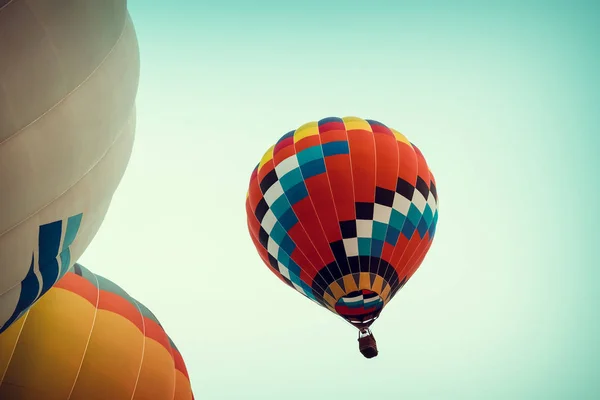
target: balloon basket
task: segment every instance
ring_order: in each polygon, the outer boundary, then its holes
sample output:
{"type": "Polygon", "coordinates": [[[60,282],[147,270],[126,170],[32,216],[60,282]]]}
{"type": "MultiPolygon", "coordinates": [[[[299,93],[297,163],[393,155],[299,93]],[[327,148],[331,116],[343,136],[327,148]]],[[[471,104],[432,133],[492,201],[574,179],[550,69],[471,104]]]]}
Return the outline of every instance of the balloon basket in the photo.
{"type": "Polygon", "coordinates": [[[359,345],[359,349],[361,353],[364,357],[369,359],[377,356],[378,354],[377,344],[375,339],[371,332],[367,335],[358,338],[359,345]]]}

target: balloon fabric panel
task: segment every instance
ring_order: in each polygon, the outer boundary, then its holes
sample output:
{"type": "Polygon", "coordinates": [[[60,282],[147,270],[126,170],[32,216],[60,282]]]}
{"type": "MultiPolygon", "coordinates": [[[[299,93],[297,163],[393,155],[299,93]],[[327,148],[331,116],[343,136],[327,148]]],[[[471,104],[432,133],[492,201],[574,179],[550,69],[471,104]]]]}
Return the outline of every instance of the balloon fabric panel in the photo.
{"type": "Polygon", "coordinates": [[[63,221],[56,221],[39,227],[37,252],[32,252],[31,261],[27,274],[23,280],[5,293],[5,297],[0,308],[0,334],[22,315],[39,298],[49,290],[68,270],[72,264],[70,247],[77,236],[81,224],[82,214],[78,214],[63,221]],[[10,295],[14,300],[10,301],[10,295]]]}
{"type": "Polygon", "coordinates": [[[435,181],[421,152],[400,133],[379,122],[352,117],[338,118],[332,117],[308,123],[286,134],[266,152],[251,176],[246,203],[249,232],[262,260],[282,281],[313,301],[339,315],[358,328],[367,327],[376,319],[383,308],[405,284],[422,262],[434,237],[438,216],[438,202],[435,181]]]}
{"type": "Polygon", "coordinates": [[[65,399],[76,400],[151,400],[189,400],[193,398],[186,368],[181,355],[153,314],[144,306],[132,298],[118,286],[75,263],[73,271],[68,273],[22,317],[0,336],[0,398],[9,398],[15,400],[61,400],[65,399]]]}
{"type": "Polygon", "coordinates": [[[139,79],[139,48],[133,23],[128,13],[126,0],[62,0],[58,3],[45,0],[15,1],[0,1],[0,184],[2,198],[0,210],[0,332],[4,331],[35,303],[79,258],[98,232],[129,161],[135,136],[136,119],[135,104],[139,79]]]}

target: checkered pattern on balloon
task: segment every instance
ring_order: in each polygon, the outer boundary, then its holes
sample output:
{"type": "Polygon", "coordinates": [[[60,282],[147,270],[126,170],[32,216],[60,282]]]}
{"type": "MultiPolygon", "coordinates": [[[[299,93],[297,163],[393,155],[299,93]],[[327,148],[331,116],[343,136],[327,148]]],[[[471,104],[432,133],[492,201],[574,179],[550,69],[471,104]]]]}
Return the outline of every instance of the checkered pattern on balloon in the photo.
{"type": "Polygon", "coordinates": [[[420,266],[432,243],[438,218],[438,199],[434,177],[419,149],[398,132],[379,122],[352,117],[337,118],[333,117],[309,123],[283,135],[265,154],[251,176],[246,202],[248,229],[263,262],[285,283],[313,301],[340,316],[359,329],[368,328],[378,317],[385,306],[404,285],[420,266]]]}

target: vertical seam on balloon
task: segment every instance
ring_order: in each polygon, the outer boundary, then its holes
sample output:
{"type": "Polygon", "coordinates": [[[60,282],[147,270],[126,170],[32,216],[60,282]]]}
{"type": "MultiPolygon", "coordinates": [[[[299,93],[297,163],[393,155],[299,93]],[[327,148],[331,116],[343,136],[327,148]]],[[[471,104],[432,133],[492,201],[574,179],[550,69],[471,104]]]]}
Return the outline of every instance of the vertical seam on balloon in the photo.
{"type": "MultiPolygon", "coordinates": [[[[354,175],[352,159],[352,153],[350,148],[350,144],[348,130],[343,117],[341,118],[344,125],[346,135],[346,139],[348,144],[349,152],[348,152],[350,160],[350,174],[352,183],[353,203],[355,215],[355,224],[357,224],[356,205],[356,192],[354,184],[354,175]]],[[[358,255],[358,262],[359,270],[358,268],[359,277],[359,281],[355,283],[357,283],[357,287],[361,288],[360,287],[360,275],[362,272],[362,268],[360,258],[360,252],[358,255]]],[[[346,322],[352,326],[356,328],[356,326],[343,316],[336,311],[335,313],[340,317],[346,322]]],[[[367,122],[363,119],[359,119],[363,122],[367,122]]],[[[376,167],[375,169],[375,179],[376,177],[376,167]]],[[[374,136],[374,134],[371,128],[371,132],[374,136]]],[[[345,292],[346,296],[348,294],[346,290],[345,292]]],[[[374,147],[376,152],[375,142],[374,147]]],[[[351,276],[353,274],[351,269],[351,276]]],[[[358,234],[357,236],[357,242],[358,240],[358,234]]],[[[352,279],[354,279],[353,275],[352,279]]]]}
{"type": "Polygon", "coordinates": [[[16,339],[15,344],[13,348],[5,369],[5,370],[0,378],[0,387],[3,385],[6,374],[7,373],[11,363],[13,357],[20,340],[25,324],[29,315],[29,309],[22,318],[23,318],[23,324],[22,324],[16,339]]]}
{"type": "MultiPolygon", "coordinates": [[[[348,129],[345,123],[344,118],[341,119],[344,125],[348,147],[349,151],[348,151],[350,163],[350,173],[352,184],[353,203],[355,220],[354,219],[355,226],[357,221],[356,208],[356,191],[354,177],[354,173],[352,159],[352,153],[350,143],[350,139],[348,129]]],[[[360,280],[360,254],[358,254],[359,276],[359,282],[360,280]]],[[[358,235],[356,240],[358,241],[358,235]]],[[[358,247],[358,242],[357,244],[358,247]]]]}
{"type": "MultiPolygon", "coordinates": [[[[313,299],[311,298],[306,294],[305,293],[298,291],[294,286],[294,291],[295,291],[314,302],[321,306],[325,306],[319,302],[317,298],[313,299]]],[[[288,269],[288,272],[299,280],[303,282],[301,278],[297,275],[288,269]]],[[[258,236],[251,230],[253,229],[249,229],[251,235],[258,241],[258,236]]],[[[291,255],[286,252],[283,248],[279,247],[278,251],[282,251],[286,254],[287,254],[291,261],[291,255]]],[[[285,277],[279,270],[278,272],[281,276],[285,278],[285,277]]],[[[253,213],[253,217],[260,223],[254,214],[253,213]]],[[[267,254],[270,254],[267,247],[265,249],[267,252],[267,254]]],[[[303,268],[298,264],[301,270],[303,268]]],[[[300,251],[299,247],[295,247],[300,251]]],[[[319,288],[323,289],[319,284],[319,288]]],[[[259,186],[259,188],[260,189],[262,194],[262,188],[261,190],[259,186]]],[[[290,241],[291,239],[293,243],[293,241],[290,236],[290,241]]],[[[273,257],[277,259],[277,257],[273,256],[273,257]]],[[[275,223],[279,223],[278,221],[275,223]]],[[[271,237],[269,234],[269,238],[271,237]]]]}
{"type": "MultiPolygon", "coordinates": [[[[400,265],[400,270],[396,269],[397,273],[398,282],[394,282],[399,285],[403,278],[402,275],[406,274],[408,262],[417,250],[422,243],[417,244],[416,248],[411,253],[407,253],[410,242],[414,236],[411,236],[411,238],[404,249],[399,259],[401,259],[407,254],[409,259],[404,265],[400,265]]],[[[420,152],[417,151],[411,143],[411,146],[417,157],[417,180],[415,184],[415,192],[419,192],[416,186],[420,177],[420,170],[421,160],[418,158],[422,158],[428,173],[428,181],[430,172],[426,161],[420,152]]],[[[424,218],[424,214],[422,214],[420,218],[415,227],[415,231],[412,235],[419,235],[417,228],[420,223],[424,218]]],[[[389,299],[390,301],[393,296],[392,292],[390,290],[389,299]]],[[[413,191],[413,198],[415,195],[413,191]]],[[[389,289],[393,289],[392,287],[389,289]]],[[[420,240],[423,241],[423,239],[420,240]]]]}
{"type": "MultiPolygon", "coordinates": [[[[400,275],[406,275],[408,271],[408,267],[410,260],[417,252],[424,241],[422,238],[420,241],[412,252],[407,253],[408,245],[404,250],[401,257],[408,256],[406,263],[402,266],[399,272],[398,277],[400,283],[401,279],[400,275]]],[[[430,171],[426,161],[422,154],[419,155],[420,151],[415,150],[417,157],[419,168],[421,164],[421,160],[418,159],[421,158],[424,165],[426,169],[427,175],[427,179],[430,183],[430,171]]],[[[414,234],[419,235],[418,226],[423,219],[424,221],[424,212],[416,225],[414,234]]],[[[415,185],[415,191],[419,191],[418,190],[415,185]]],[[[418,172],[418,178],[421,176],[418,172]]],[[[420,172],[420,168],[417,170],[420,172]]],[[[428,184],[428,188],[431,186],[428,184]]]]}
{"type": "MultiPolygon", "coordinates": [[[[168,335],[164,329],[162,330],[165,334],[169,343],[169,351],[171,355],[171,357],[173,361],[173,389],[172,396],[171,400],[175,400],[175,398],[177,391],[177,370],[175,362],[175,357],[173,353],[173,346],[170,344],[172,343],[171,339],[168,335]]],[[[190,392],[191,390],[191,382],[190,384],[190,392]]]]}
{"type": "MultiPolygon", "coordinates": [[[[269,270],[275,270],[273,273],[278,277],[285,278],[281,272],[276,270],[272,265],[268,262],[268,256],[271,254],[267,251],[269,250],[261,244],[258,236],[253,230],[250,224],[249,218],[255,217],[253,218],[260,223],[254,214],[252,217],[248,216],[247,221],[248,231],[255,246],[259,256],[261,260],[269,270]],[[263,259],[261,254],[261,250],[264,250],[267,254],[267,260],[263,259]]],[[[303,293],[298,292],[301,294],[303,293]]]]}
{"type": "MultiPolygon", "coordinates": [[[[323,161],[325,169],[325,176],[327,177],[327,181],[330,195],[332,202],[336,220],[337,220],[337,228],[339,231],[342,242],[343,244],[343,237],[340,226],[340,220],[336,205],[334,194],[331,185],[331,180],[327,168],[326,157],[323,150],[323,143],[321,135],[320,128],[318,137],[319,137],[321,153],[323,156],[323,161]]],[[[334,253],[333,255],[337,265],[340,272],[341,277],[333,282],[332,283],[336,282],[340,280],[343,282],[344,275],[342,270],[334,253]]],[[[347,291],[344,284],[344,294],[342,297],[346,295],[347,291]]],[[[349,267],[349,262],[346,253],[346,261],[349,267]]],[[[337,303],[338,299],[335,299],[337,303]]],[[[346,135],[347,138],[347,132],[346,135]]]]}
{"type": "MultiPolygon", "coordinates": [[[[308,239],[320,260],[324,265],[325,263],[320,253],[319,253],[315,244],[306,230],[300,219],[293,209],[293,206],[290,208],[298,220],[297,224],[301,227],[304,233],[308,239]]],[[[294,242],[296,244],[296,248],[301,252],[306,259],[313,267],[317,272],[317,274],[320,274],[319,266],[314,264],[309,258],[299,245],[294,242]]],[[[291,205],[289,198],[285,192],[283,194],[291,205]]],[[[307,272],[302,266],[298,264],[301,270],[307,272]]],[[[324,290],[327,288],[322,288],[319,284],[318,286],[324,290]]],[[[293,157],[296,157],[295,153],[293,157]]],[[[303,184],[305,184],[304,181],[303,179],[303,184]]],[[[293,241],[290,236],[291,241],[293,241]]],[[[279,174],[278,177],[279,179],[279,174]]]]}
{"type": "MultiPolygon", "coordinates": [[[[292,205],[284,189],[283,194],[290,205],[290,209],[294,214],[298,222],[302,228],[311,243],[317,254],[323,263],[324,265],[324,261],[318,251],[314,243],[311,239],[294,210],[292,205]]],[[[317,272],[317,275],[320,275],[320,271],[310,260],[298,245],[293,240],[286,231],[286,234],[292,242],[296,245],[296,249],[301,252],[307,261],[314,267],[317,272]]],[[[280,182],[279,178],[280,178],[275,167],[274,158],[274,147],[271,149],[272,153],[272,157],[269,162],[273,164],[273,169],[278,178],[278,182],[280,182]]],[[[266,191],[264,193],[258,181],[258,174],[255,179],[256,179],[258,183],[258,187],[261,194],[265,200],[264,195],[266,191]]],[[[305,184],[304,176],[300,167],[298,170],[301,175],[303,180],[303,184],[305,184]]],[[[308,286],[309,285],[300,278],[302,277],[295,275],[297,274],[291,273],[296,277],[297,277],[299,281],[304,282],[308,286]]],[[[292,261],[291,254],[286,253],[288,252],[281,248],[280,248],[278,249],[285,252],[288,256],[292,261]]],[[[326,288],[321,287],[317,282],[317,286],[324,292],[326,291],[326,288]]],[[[310,299],[310,297],[294,288],[295,290],[306,297],[310,299]]],[[[324,306],[315,298],[313,301],[322,306],[324,306]]],[[[301,265],[297,264],[302,271],[307,272],[301,265]]],[[[311,204],[315,213],[314,205],[311,200],[311,204]]],[[[292,157],[298,157],[296,152],[292,157]]],[[[307,197],[310,199],[310,192],[307,197]]],[[[267,247],[267,253],[270,254],[267,247]]],[[[294,150],[296,150],[295,147],[295,142],[294,145],[294,150]]],[[[276,223],[280,223],[277,219],[276,223]]],[[[252,235],[256,238],[258,236],[252,235]]],[[[271,236],[269,233],[269,239],[271,236]]],[[[255,219],[257,217],[254,215],[255,219]]],[[[276,259],[278,257],[274,256],[276,259]]],[[[288,270],[290,273],[292,272],[288,270]]],[[[283,276],[283,274],[279,273],[283,276]]],[[[311,289],[312,292],[312,286],[311,289]]],[[[308,189],[307,192],[308,194],[308,189]]]]}
{"type": "Polygon", "coordinates": [[[91,273],[94,279],[97,292],[97,296],[96,301],[93,320],[90,329],[88,337],[80,363],[79,367],[72,386],[68,396],[66,400],[70,400],[75,388],[81,372],[87,353],[88,349],[95,326],[97,320],[99,303],[101,290],[100,289],[99,282],[95,274],[91,273]]]}
{"type": "MultiPolygon", "coordinates": [[[[353,198],[352,199],[352,204],[354,209],[355,225],[356,223],[356,196],[354,188],[354,181],[352,163],[352,157],[350,147],[349,137],[347,127],[345,123],[343,116],[341,120],[344,127],[344,131],[348,148],[348,157],[350,178],[353,198]]],[[[350,276],[354,281],[354,278],[348,255],[345,250],[345,246],[343,240],[343,234],[341,234],[342,239],[342,243],[346,256],[348,267],[350,271],[350,276]]],[[[344,289],[345,295],[349,294],[344,285],[345,291],[344,289]]],[[[359,282],[355,282],[358,288],[360,279],[360,275],[359,274],[359,282]]],[[[341,221],[338,216],[338,227],[341,221]]],[[[360,258],[358,258],[359,265],[360,267],[360,258]]],[[[341,226],[340,229],[340,233],[342,233],[341,230],[341,226]]],[[[335,206],[335,200],[334,202],[334,208],[335,206]]],[[[342,280],[345,278],[342,276],[342,280]]],[[[336,212],[337,215],[337,209],[336,212]]]]}
{"type": "Polygon", "coordinates": [[[142,332],[143,338],[142,347],[142,351],[140,363],[133,390],[130,400],[134,399],[142,369],[144,361],[146,342],[147,339],[146,334],[146,330],[145,319],[143,314],[139,306],[139,302],[132,298],[131,299],[135,304],[137,310],[138,310],[142,323],[142,332]]]}
{"type": "MultiPolygon", "coordinates": [[[[392,264],[394,257],[398,248],[398,244],[403,234],[402,232],[406,223],[408,219],[408,215],[406,215],[400,230],[400,234],[397,239],[391,254],[390,257],[390,261],[386,267],[384,271],[384,276],[390,267],[395,270],[398,276],[398,280],[400,280],[399,272],[396,267],[392,264]]],[[[417,164],[417,168],[416,179],[418,179],[418,160],[417,155],[411,143],[410,148],[415,156],[415,159],[417,164]]],[[[387,295],[387,300],[383,298],[384,302],[384,306],[392,299],[387,295]]],[[[390,294],[391,292],[391,282],[386,281],[390,288],[390,294]]],[[[396,146],[400,146],[400,142],[396,139],[396,146]]],[[[408,200],[410,200],[410,204],[412,204],[412,198],[408,200]]],[[[416,190],[416,184],[415,182],[414,190],[416,190]]],[[[410,211],[410,205],[409,208],[410,211]]]]}
{"type": "MultiPolygon", "coordinates": [[[[411,255],[410,253],[408,259],[402,270],[402,274],[407,276],[408,281],[408,275],[413,267],[415,262],[417,262],[420,256],[423,255],[423,252],[428,250],[428,246],[429,246],[433,239],[434,238],[430,238],[430,240],[426,241],[422,239],[415,249],[411,255]]],[[[423,156],[424,161],[426,165],[429,176],[428,177],[429,182],[428,188],[431,189],[431,178],[432,174],[423,156]]],[[[424,220],[424,213],[419,221],[424,220]]],[[[437,212],[437,206],[436,209],[437,212]]],[[[418,234],[418,232],[415,233],[418,234]]]]}
{"type": "MultiPolygon", "coordinates": [[[[131,122],[132,117],[135,112],[135,103],[133,104],[132,111],[119,132],[116,136],[115,139],[101,156],[80,178],[61,193],[23,219],[0,234],[0,237],[10,232],[52,204],[80,183],[93,170],[104,160],[118,142],[125,139],[124,132],[131,122]]],[[[135,136],[135,131],[131,134],[135,136]]]]}
{"type": "MultiPolygon", "coordinates": [[[[400,164],[400,153],[395,136],[392,136],[394,139],[396,146],[396,154],[397,156],[396,161],[397,161],[395,174],[396,180],[396,184],[399,176],[400,164]]],[[[383,248],[381,254],[378,264],[377,269],[377,275],[381,276],[382,280],[385,274],[380,274],[381,262],[383,255],[383,248]]],[[[387,236],[388,231],[390,227],[391,219],[391,212],[387,223],[386,232],[383,241],[383,246],[386,244],[385,239],[387,236]]],[[[380,311],[381,312],[385,306],[385,302],[380,311]]],[[[391,262],[391,256],[390,259],[387,263],[389,265],[391,262]]],[[[396,196],[396,192],[394,187],[394,197],[396,196]]],[[[384,272],[387,272],[387,266],[384,270],[384,272]]],[[[392,212],[394,210],[392,204],[392,212]]],[[[390,128],[386,126],[387,128],[391,130],[390,128]]],[[[392,134],[393,135],[393,131],[392,134]]]]}
{"type": "MultiPolygon", "coordinates": [[[[327,179],[327,182],[332,203],[335,214],[335,217],[337,221],[337,228],[340,234],[340,237],[343,238],[343,237],[339,223],[340,219],[339,218],[334,196],[333,191],[331,187],[331,182],[327,168],[327,165],[325,161],[325,155],[323,149],[323,143],[321,135],[320,128],[318,136],[320,144],[320,150],[323,157],[323,162],[325,170],[325,175],[327,179]]],[[[336,265],[340,271],[341,279],[343,279],[344,274],[334,254],[333,254],[336,265]]],[[[322,226],[322,222],[319,219],[318,213],[317,215],[317,219],[322,226]]],[[[344,288],[344,293],[346,293],[345,286],[344,288]]],[[[337,280],[333,281],[337,283],[337,280]]],[[[339,299],[335,299],[336,301],[339,299]]]]}
{"type": "MultiPolygon", "coordinates": [[[[326,234],[325,230],[317,212],[314,202],[310,193],[307,188],[308,198],[311,204],[315,217],[318,222],[324,237],[328,244],[330,244],[326,234]]],[[[321,154],[323,155],[323,162],[326,171],[326,168],[320,135],[320,133],[316,134],[319,138],[319,146],[321,150],[321,154]]],[[[336,265],[341,273],[341,269],[335,258],[335,254],[334,254],[330,247],[330,251],[336,265]]],[[[306,180],[301,168],[298,169],[302,177],[304,183],[306,186],[306,180]]],[[[297,158],[298,150],[296,146],[297,141],[294,141],[294,150],[297,158]]],[[[327,290],[331,284],[330,282],[327,288],[321,288],[325,294],[327,290]]],[[[329,265],[326,265],[324,260],[322,260],[324,265],[320,268],[323,269],[329,265]]],[[[318,274],[320,274],[321,269],[317,269],[318,274]]],[[[314,244],[311,239],[311,242],[315,248],[314,244]]],[[[328,185],[329,183],[329,177],[328,179],[328,185]]],[[[306,235],[309,237],[310,241],[310,236],[306,235]]]]}
{"type": "MultiPolygon", "coordinates": [[[[429,242],[423,239],[420,240],[420,241],[412,252],[413,253],[407,253],[407,257],[408,257],[407,261],[403,265],[399,275],[399,282],[401,282],[400,274],[406,277],[405,284],[409,278],[409,274],[412,268],[413,264],[427,247],[429,242]]],[[[403,256],[404,258],[404,253],[403,256]]]]}
{"type": "Polygon", "coordinates": [[[57,107],[85,84],[99,70],[114,51],[114,50],[121,41],[129,21],[130,21],[129,15],[126,16],[120,35],[101,61],[82,82],[81,82],[40,115],[24,126],[0,142],[0,146],[17,136],[24,131],[30,126],[46,116],[51,111],[57,107]]]}
{"type": "MultiPolygon", "coordinates": [[[[377,147],[375,139],[375,133],[372,126],[369,122],[365,120],[368,124],[370,128],[371,132],[371,137],[373,142],[374,160],[374,175],[373,179],[374,183],[373,192],[373,215],[371,219],[371,233],[369,255],[369,263],[366,271],[370,276],[370,265],[372,256],[373,242],[374,216],[374,209],[376,202],[377,175],[377,169],[378,165],[377,160],[377,147]]],[[[362,267],[361,270],[362,273],[362,267]]]]}
{"type": "Polygon", "coordinates": [[[414,274],[420,265],[423,261],[433,241],[432,237],[428,242],[425,242],[425,245],[420,249],[418,249],[418,255],[416,251],[408,262],[407,276],[407,280],[414,274]]]}
{"type": "MultiPolygon", "coordinates": [[[[296,249],[300,252],[309,263],[314,267],[317,272],[317,274],[320,274],[319,270],[309,259],[304,252],[303,252],[298,244],[293,241],[289,235],[288,236],[292,242],[296,245],[296,249]]],[[[303,282],[308,286],[307,282],[306,282],[298,275],[292,272],[288,270],[290,274],[295,276],[299,281],[303,282]]],[[[293,261],[291,254],[281,248],[278,249],[282,251],[286,254],[287,254],[291,261],[293,261]]],[[[306,269],[305,269],[298,263],[296,263],[300,269],[306,273],[307,273],[306,269]]],[[[314,282],[317,286],[325,292],[326,288],[324,288],[319,284],[316,282],[314,282]]],[[[258,239],[256,235],[252,235],[257,239],[258,239]]],[[[319,305],[320,304],[316,298],[315,299],[319,305]]],[[[279,273],[283,276],[283,274],[279,273]]],[[[311,290],[312,292],[312,288],[311,286],[311,290]]],[[[273,256],[276,258],[278,257],[273,256]]],[[[302,292],[299,293],[303,294],[302,292]]],[[[309,239],[310,241],[310,236],[309,239]]],[[[268,253],[268,248],[267,251],[268,253]]],[[[304,296],[307,297],[309,296],[304,296]]]]}
{"type": "MultiPolygon", "coordinates": [[[[306,297],[320,305],[322,305],[316,298],[314,299],[310,298],[307,294],[302,292],[298,290],[294,287],[294,283],[290,280],[292,284],[292,288],[297,292],[305,297],[306,297]]],[[[264,193],[260,186],[260,182],[258,182],[258,175],[253,179],[256,179],[258,184],[258,189],[261,194],[262,198],[266,202],[264,195],[266,191],[264,193]]],[[[297,250],[301,252],[310,263],[310,261],[289,235],[286,230],[287,237],[295,244],[297,250]]],[[[268,240],[267,242],[267,246],[263,248],[267,251],[267,255],[273,256],[279,264],[278,255],[274,255],[269,252],[268,247],[268,240]]],[[[278,252],[281,251],[287,255],[291,261],[293,261],[291,255],[285,250],[278,245],[278,252]]],[[[300,281],[306,283],[297,275],[288,269],[288,273],[296,278],[300,281]]],[[[276,175],[278,173],[275,169],[274,162],[272,159],[266,163],[263,167],[269,163],[273,163],[273,169],[276,175]]],[[[257,235],[249,229],[250,232],[254,239],[255,239],[259,242],[257,235]]],[[[290,202],[290,209],[295,215],[297,220],[299,220],[292,207],[290,202]]],[[[252,213],[254,218],[261,224],[261,223],[253,212],[252,213]]],[[[284,278],[286,277],[280,271],[276,271],[284,278]]],[[[279,220],[276,220],[275,224],[280,224],[279,220]]],[[[286,199],[289,204],[289,200],[286,195],[286,199]]],[[[272,236],[269,232],[269,240],[272,236]]],[[[274,152],[274,147],[270,151],[274,152]]],[[[298,265],[302,271],[302,266],[298,265]]],[[[274,268],[273,265],[269,267],[274,268]]],[[[278,179],[279,181],[279,176],[277,175],[278,179]]],[[[285,190],[283,194],[285,196],[285,190]]],[[[250,207],[253,208],[255,207],[250,207]]],[[[312,292],[312,287],[311,290],[312,292]]]]}
{"type": "MultiPolygon", "coordinates": [[[[285,190],[284,189],[283,194],[290,205],[290,209],[294,214],[298,222],[304,233],[305,233],[317,255],[318,255],[320,260],[324,265],[324,261],[321,255],[318,251],[314,243],[311,239],[303,225],[300,219],[293,208],[293,206],[285,190]]],[[[317,274],[320,274],[318,267],[308,258],[306,254],[297,243],[294,242],[292,238],[288,235],[288,236],[292,242],[296,245],[296,248],[313,267],[317,272],[317,274]]],[[[273,164],[273,169],[278,178],[278,182],[280,182],[280,177],[276,169],[274,157],[271,161],[273,164]]],[[[304,177],[302,174],[301,168],[297,168],[302,176],[303,180],[303,184],[305,185],[304,177]]],[[[298,266],[302,271],[307,272],[299,263],[298,266]]],[[[297,153],[294,153],[291,157],[297,157],[297,153]]],[[[264,194],[261,189],[259,184],[259,188],[264,198],[264,194]]],[[[317,285],[324,291],[327,289],[317,285]]],[[[299,280],[305,283],[302,279],[298,276],[299,280]]],[[[288,255],[292,261],[291,254],[288,255]]],[[[274,155],[274,147],[273,149],[273,157],[274,155]]]]}
{"type": "MultiPolygon", "coordinates": [[[[411,257],[408,262],[409,267],[407,272],[410,273],[417,263],[422,263],[427,253],[429,248],[433,242],[434,236],[430,235],[429,241],[425,243],[424,247],[417,250],[411,257]],[[416,254],[418,250],[419,254],[416,254]]],[[[438,211],[438,202],[434,197],[435,203],[435,210],[433,210],[432,221],[430,225],[428,225],[428,230],[432,227],[435,221],[433,219],[438,211]]],[[[431,185],[434,184],[435,178],[434,180],[433,174],[428,167],[429,173],[429,189],[431,192],[431,185]]],[[[431,197],[433,195],[430,193],[431,197]]]]}

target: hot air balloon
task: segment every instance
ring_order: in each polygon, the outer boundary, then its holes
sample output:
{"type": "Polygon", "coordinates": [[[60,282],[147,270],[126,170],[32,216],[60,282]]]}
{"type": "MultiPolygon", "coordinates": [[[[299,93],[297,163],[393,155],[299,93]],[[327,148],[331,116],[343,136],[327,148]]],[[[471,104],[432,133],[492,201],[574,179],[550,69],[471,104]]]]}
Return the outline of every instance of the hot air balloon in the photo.
{"type": "Polygon", "coordinates": [[[128,163],[132,149],[135,127],[135,107],[139,70],[138,44],[125,0],[27,0],[0,0],[0,333],[16,320],[71,267],[91,242],[102,222],[128,163]]]}
{"type": "Polygon", "coordinates": [[[364,357],[371,358],[378,354],[376,342],[370,328],[384,308],[415,272],[422,262],[432,243],[438,218],[438,198],[434,178],[421,152],[399,132],[379,122],[352,117],[338,118],[332,117],[305,124],[287,133],[268,150],[252,173],[246,201],[247,221],[250,235],[261,258],[270,270],[286,284],[318,304],[343,318],[359,330],[359,348],[364,357]]]}
{"type": "Polygon", "coordinates": [[[68,273],[19,319],[0,335],[0,399],[27,400],[194,400],[185,364],[179,352],[154,315],[145,306],[129,296],[123,289],[105,278],[94,274],[79,264],[75,264],[73,269],[68,273]]]}

